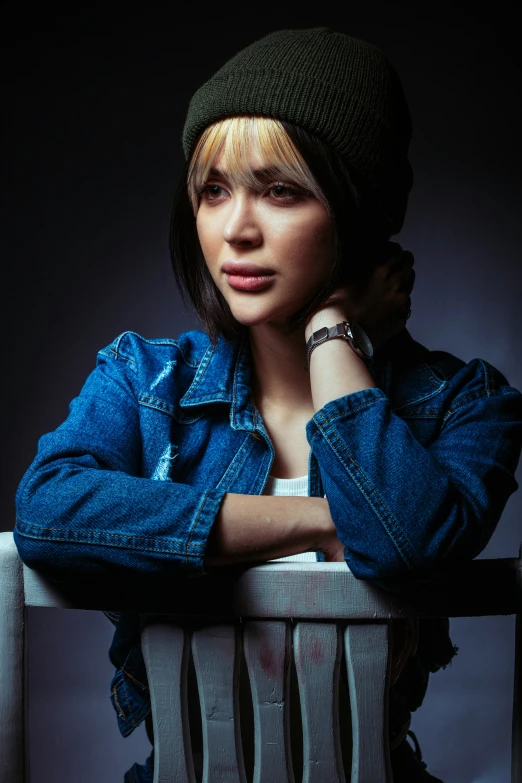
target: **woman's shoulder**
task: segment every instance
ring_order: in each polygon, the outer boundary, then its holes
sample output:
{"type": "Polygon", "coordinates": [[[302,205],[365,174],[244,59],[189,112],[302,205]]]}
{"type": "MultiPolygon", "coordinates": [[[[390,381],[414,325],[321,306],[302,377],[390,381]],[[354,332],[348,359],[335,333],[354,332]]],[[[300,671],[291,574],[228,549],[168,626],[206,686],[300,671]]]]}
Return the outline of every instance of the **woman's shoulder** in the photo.
{"type": "Polygon", "coordinates": [[[208,363],[205,359],[210,357],[214,352],[214,348],[207,334],[199,330],[191,330],[174,337],[163,337],[149,338],[132,331],[123,332],[97,353],[96,370],[92,377],[95,383],[107,378],[128,389],[135,398],[143,401],[145,395],[160,399],[169,404],[174,404],[192,384],[200,368],[208,363]]]}
{"type": "Polygon", "coordinates": [[[180,334],[176,338],[170,337],[148,338],[132,331],[126,331],[117,336],[111,343],[100,350],[98,354],[98,361],[112,360],[125,362],[134,369],[141,367],[148,367],[152,370],[159,364],[164,367],[166,362],[180,362],[190,367],[197,368],[211,345],[210,339],[206,333],[200,330],[191,330],[180,334]]]}
{"type": "Polygon", "coordinates": [[[433,405],[437,397],[455,401],[458,397],[459,403],[479,397],[489,397],[501,394],[512,394],[520,396],[520,391],[511,385],[504,372],[485,358],[478,356],[467,361],[449,351],[431,348],[415,340],[408,331],[404,330],[399,339],[395,338],[386,355],[386,359],[389,363],[389,373],[393,379],[394,395],[398,404],[407,405],[413,402],[428,401],[433,405]]]}
{"type": "Polygon", "coordinates": [[[135,332],[128,331],[121,334],[98,353],[96,367],[89,377],[89,389],[93,384],[97,395],[100,388],[125,390],[137,403],[167,411],[174,415],[179,405],[189,407],[205,402],[229,399],[231,397],[240,343],[220,338],[214,343],[204,331],[191,330],[180,334],[175,338],[147,338],[135,332]]]}

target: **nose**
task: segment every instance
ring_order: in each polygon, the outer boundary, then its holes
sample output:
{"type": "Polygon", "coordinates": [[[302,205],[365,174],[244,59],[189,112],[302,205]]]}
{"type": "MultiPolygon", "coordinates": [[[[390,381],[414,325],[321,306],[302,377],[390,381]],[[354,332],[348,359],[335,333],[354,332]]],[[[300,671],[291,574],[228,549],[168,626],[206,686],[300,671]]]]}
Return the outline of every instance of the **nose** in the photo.
{"type": "Polygon", "coordinates": [[[230,201],[230,210],[225,223],[223,234],[225,240],[228,244],[237,246],[254,247],[262,243],[262,232],[258,221],[253,200],[248,194],[238,194],[230,201]]]}

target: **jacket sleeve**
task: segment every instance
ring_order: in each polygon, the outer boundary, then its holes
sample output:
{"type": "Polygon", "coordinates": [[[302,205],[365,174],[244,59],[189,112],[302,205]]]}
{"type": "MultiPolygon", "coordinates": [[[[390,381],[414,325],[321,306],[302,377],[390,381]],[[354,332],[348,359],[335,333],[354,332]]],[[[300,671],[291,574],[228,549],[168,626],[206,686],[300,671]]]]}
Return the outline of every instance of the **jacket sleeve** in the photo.
{"type": "Polygon", "coordinates": [[[408,422],[393,412],[389,399],[379,388],[369,388],[332,401],[319,410],[307,426],[307,438],[319,465],[324,488],[339,537],[344,544],[346,562],[356,576],[388,587],[405,586],[442,563],[474,558],[487,545],[509,497],[519,487],[514,476],[522,445],[522,396],[497,370],[481,360],[473,360],[460,371],[471,376],[467,381],[454,384],[459,390],[447,405],[439,435],[431,445],[424,446],[414,436],[408,422]]]}
{"type": "Polygon", "coordinates": [[[138,405],[133,388],[134,376],[132,362],[114,359],[108,351],[99,353],[97,366],[88,378],[78,397],[72,401],[67,419],[56,430],[40,438],[36,458],[23,477],[16,494],[17,515],[14,536],[22,561],[50,577],[67,579],[74,574],[87,576],[118,567],[134,572],[162,573],[169,569],[195,576],[203,572],[203,556],[208,536],[225,492],[211,488],[206,492],[187,485],[139,477],[142,449],[138,405]]]}

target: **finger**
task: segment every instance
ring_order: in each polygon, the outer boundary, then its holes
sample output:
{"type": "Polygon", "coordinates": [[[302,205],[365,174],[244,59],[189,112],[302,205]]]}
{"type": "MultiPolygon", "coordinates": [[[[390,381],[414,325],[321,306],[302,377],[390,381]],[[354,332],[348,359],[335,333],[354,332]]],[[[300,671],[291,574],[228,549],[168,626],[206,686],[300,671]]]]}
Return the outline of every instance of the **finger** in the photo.
{"type": "Polygon", "coordinates": [[[410,253],[411,260],[407,257],[402,259],[403,266],[397,268],[396,277],[396,284],[398,292],[402,294],[410,295],[414,286],[416,275],[413,265],[413,257],[410,253]]]}
{"type": "Polygon", "coordinates": [[[414,258],[413,254],[409,251],[403,251],[400,256],[397,266],[397,270],[399,274],[408,275],[413,270],[414,264],[414,258]]]}
{"type": "Polygon", "coordinates": [[[401,251],[400,253],[389,257],[387,267],[388,278],[396,278],[399,280],[403,280],[410,272],[413,267],[414,262],[414,258],[412,253],[408,251],[401,251]]]}
{"type": "Polygon", "coordinates": [[[379,270],[383,270],[387,273],[389,268],[395,264],[402,254],[402,247],[396,242],[388,241],[383,251],[380,251],[376,257],[375,257],[373,266],[375,271],[379,270]]]}
{"type": "Polygon", "coordinates": [[[394,258],[399,256],[402,254],[403,250],[400,244],[396,242],[389,241],[387,245],[386,259],[394,258]]]}
{"type": "Polygon", "coordinates": [[[411,267],[413,267],[415,260],[413,253],[410,251],[404,250],[402,254],[404,261],[408,263],[411,267]]]}
{"type": "Polygon", "coordinates": [[[398,312],[399,318],[405,322],[410,318],[411,314],[411,304],[412,304],[410,295],[408,297],[401,307],[398,312]]]}
{"type": "Polygon", "coordinates": [[[401,288],[403,291],[409,295],[412,291],[414,286],[415,280],[415,270],[411,267],[409,271],[403,280],[401,288]]]}

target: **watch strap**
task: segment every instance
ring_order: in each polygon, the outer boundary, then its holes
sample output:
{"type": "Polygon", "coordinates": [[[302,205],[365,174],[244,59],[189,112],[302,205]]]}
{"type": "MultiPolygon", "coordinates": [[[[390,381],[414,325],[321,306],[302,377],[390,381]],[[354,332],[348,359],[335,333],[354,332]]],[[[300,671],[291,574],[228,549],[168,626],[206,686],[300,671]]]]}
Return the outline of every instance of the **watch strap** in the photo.
{"type": "Polygon", "coordinates": [[[310,366],[310,360],[311,354],[316,347],[321,344],[332,339],[341,338],[347,341],[354,352],[369,366],[371,358],[365,355],[357,345],[352,334],[351,324],[348,322],[340,322],[331,327],[324,327],[312,333],[307,343],[307,370],[310,366]]]}

